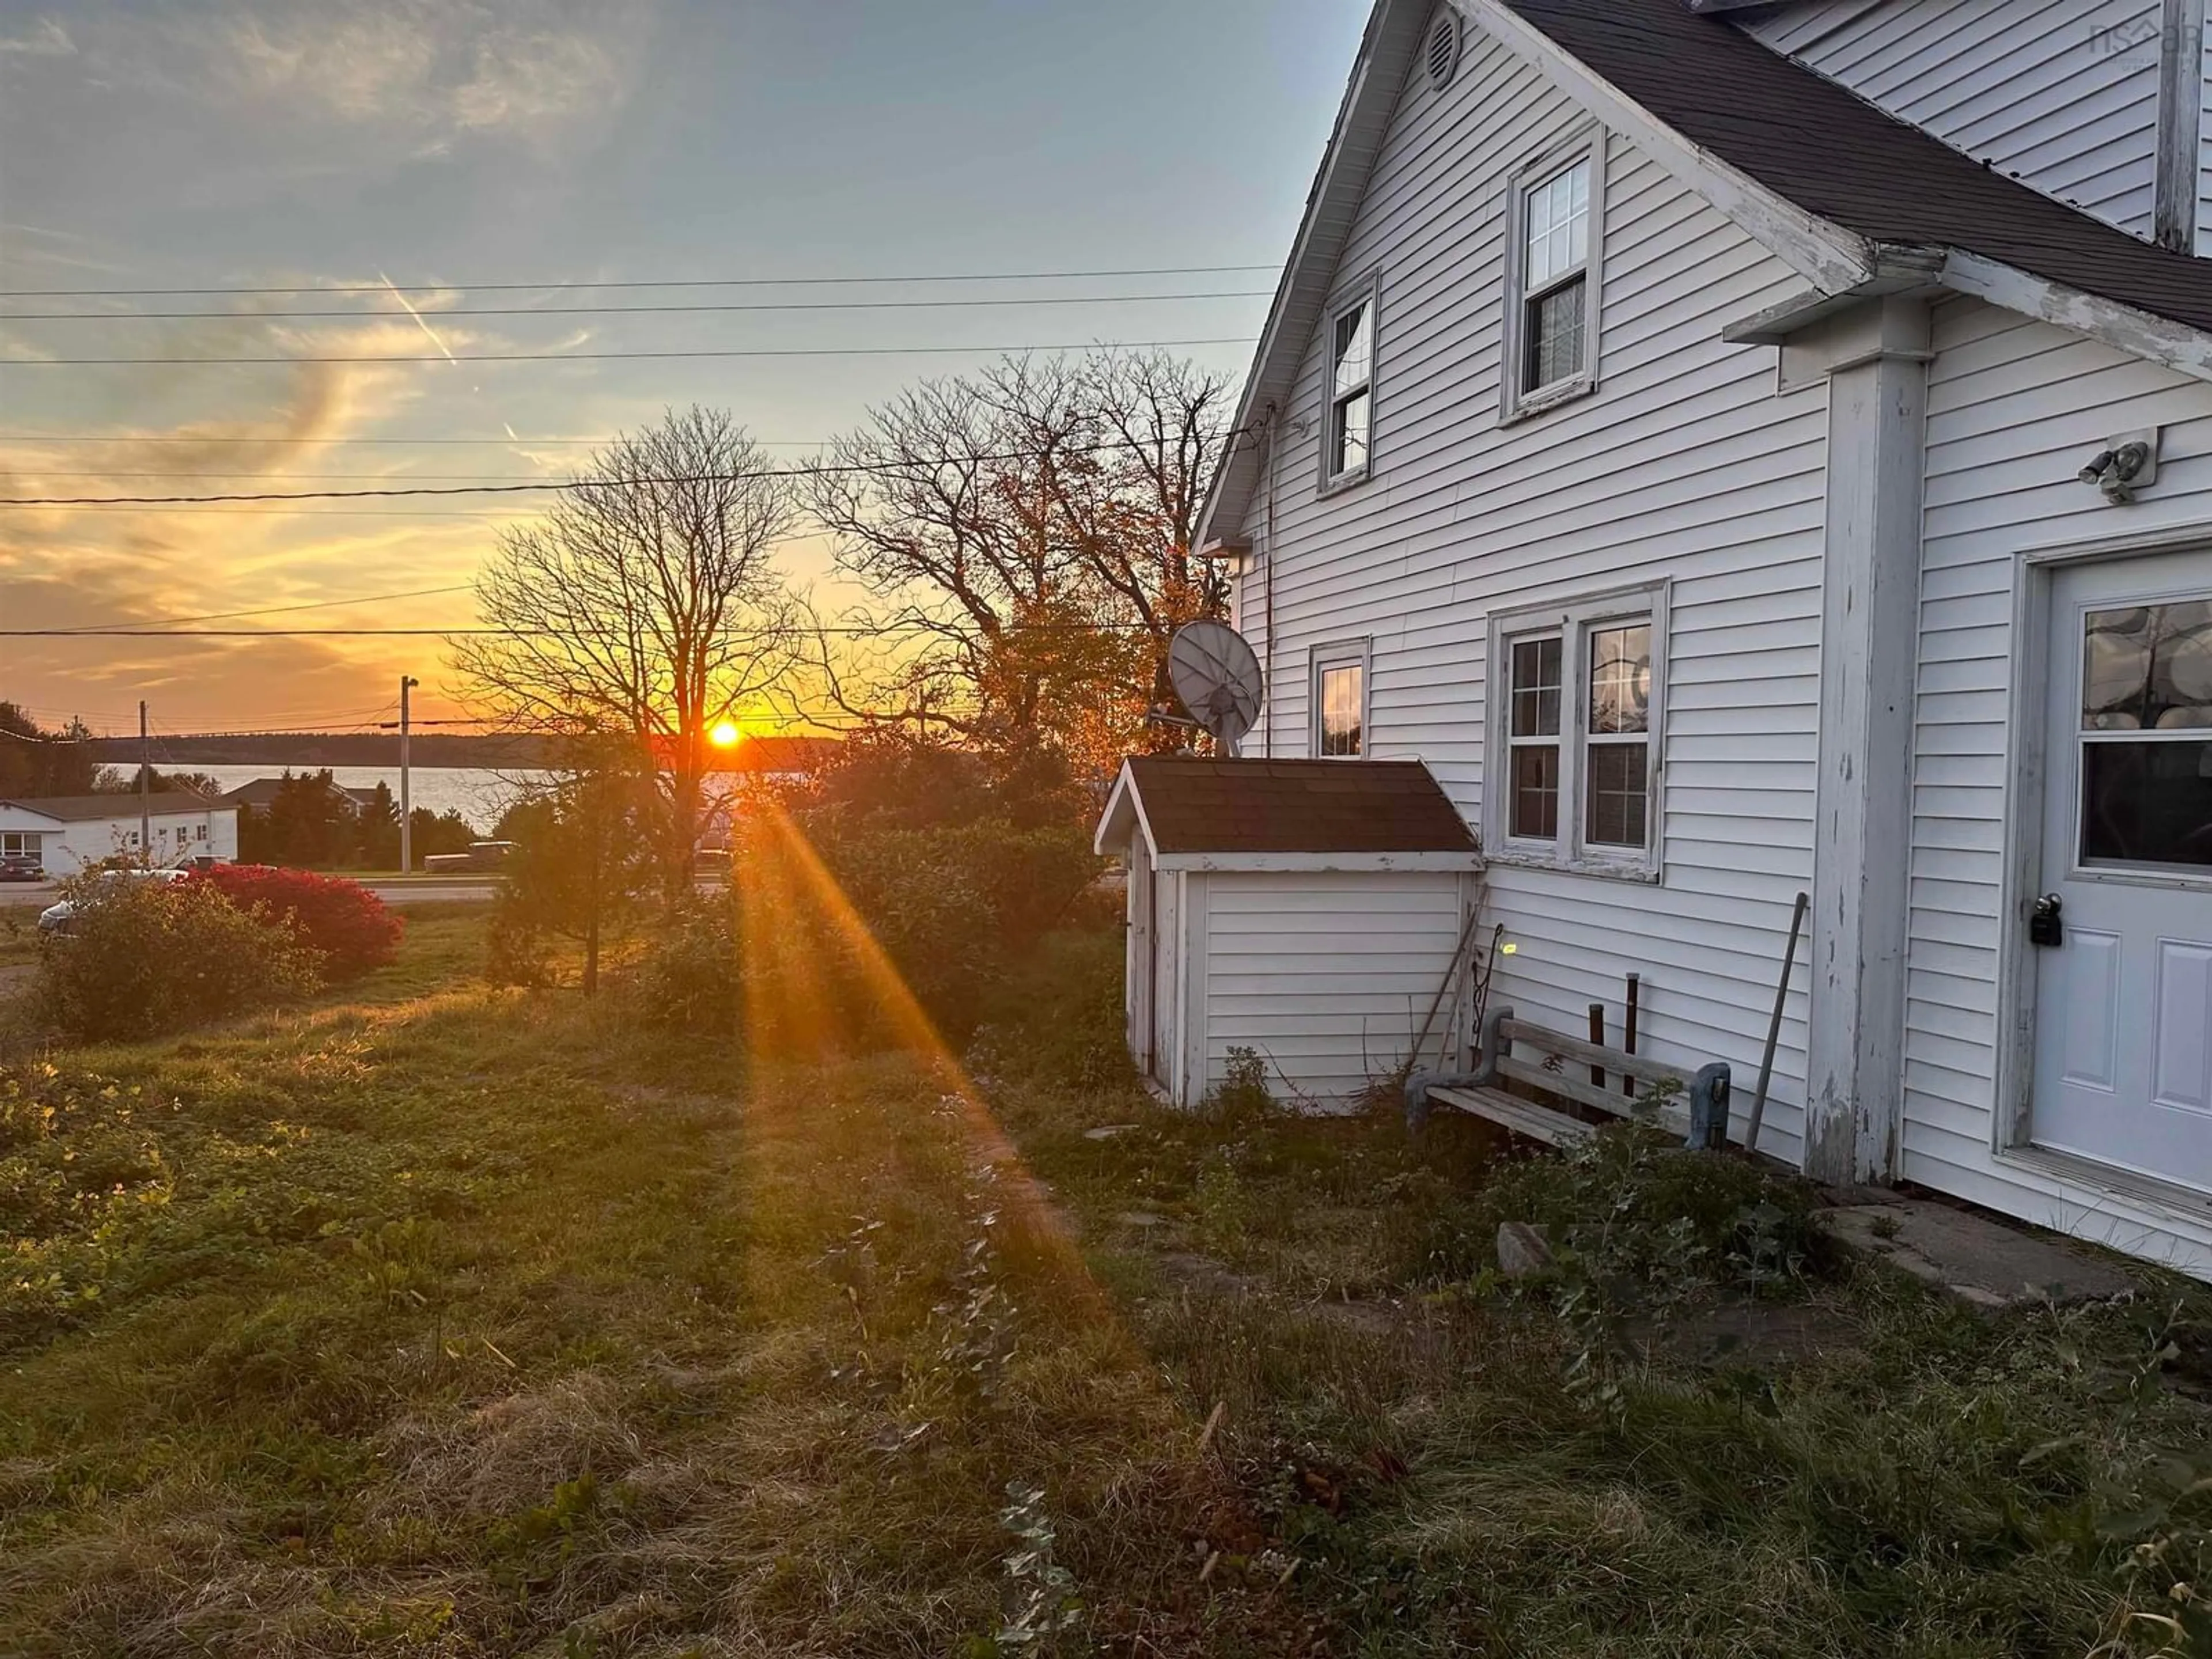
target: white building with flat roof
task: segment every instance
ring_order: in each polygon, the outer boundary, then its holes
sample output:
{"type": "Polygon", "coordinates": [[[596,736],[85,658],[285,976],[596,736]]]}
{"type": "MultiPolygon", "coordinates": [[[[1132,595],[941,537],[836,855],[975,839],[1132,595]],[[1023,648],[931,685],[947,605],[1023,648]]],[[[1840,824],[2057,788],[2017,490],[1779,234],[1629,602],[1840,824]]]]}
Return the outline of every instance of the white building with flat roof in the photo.
{"type": "Polygon", "coordinates": [[[68,877],[108,859],[142,857],[156,866],[181,866],[203,859],[228,862],[236,860],[238,808],[186,792],[171,791],[150,797],[150,848],[141,849],[142,805],[136,794],[109,793],[56,798],[0,799],[0,857],[27,856],[37,860],[50,877],[68,877]]]}

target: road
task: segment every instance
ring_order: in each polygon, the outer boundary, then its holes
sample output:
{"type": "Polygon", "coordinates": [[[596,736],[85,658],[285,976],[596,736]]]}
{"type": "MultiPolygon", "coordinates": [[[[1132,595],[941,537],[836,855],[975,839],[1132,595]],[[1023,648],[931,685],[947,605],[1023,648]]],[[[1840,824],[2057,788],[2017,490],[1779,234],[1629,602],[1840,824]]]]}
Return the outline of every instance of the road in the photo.
{"type": "MultiPolygon", "coordinates": [[[[483,902],[495,899],[500,888],[496,878],[483,876],[368,878],[362,883],[391,905],[431,902],[483,902]]],[[[0,884],[0,908],[16,907],[42,908],[55,902],[58,883],[47,881],[27,884],[0,884]]]]}

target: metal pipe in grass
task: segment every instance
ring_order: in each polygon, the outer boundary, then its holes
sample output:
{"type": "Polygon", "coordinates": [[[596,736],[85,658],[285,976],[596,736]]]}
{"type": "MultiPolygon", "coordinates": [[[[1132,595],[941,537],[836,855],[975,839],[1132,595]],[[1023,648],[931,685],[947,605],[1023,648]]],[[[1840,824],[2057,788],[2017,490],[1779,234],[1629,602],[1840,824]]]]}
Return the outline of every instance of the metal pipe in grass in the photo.
{"type": "Polygon", "coordinates": [[[1754,1152],[1770,1087],[1773,1063],[1798,941],[1809,904],[1809,894],[1802,890],[1797,895],[1763,1054],[1759,1080],[1747,1121],[1744,1145],[1746,1152],[1754,1152]]]}

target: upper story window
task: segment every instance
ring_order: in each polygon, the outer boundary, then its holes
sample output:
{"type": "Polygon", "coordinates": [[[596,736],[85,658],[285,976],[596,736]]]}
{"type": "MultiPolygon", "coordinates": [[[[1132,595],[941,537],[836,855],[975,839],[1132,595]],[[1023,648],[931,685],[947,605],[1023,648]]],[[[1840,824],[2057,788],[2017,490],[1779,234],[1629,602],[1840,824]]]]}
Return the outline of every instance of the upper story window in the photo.
{"type": "Polygon", "coordinates": [[[1490,847],[1504,860],[1655,878],[1660,868],[1658,795],[1666,629],[1665,589],[1648,588],[1600,599],[1542,606],[1493,618],[1491,661],[1498,665],[1487,805],[1490,847]]]}
{"type": "Polygon", "coordinates": [[[1317,757],[1357,758],[1366,753],[1368,647],[1364,642],[1318,648],[1314,651],[1310,696],[1313,712],[1312,752],[1317,757]]]}
{"type": "Polygon", "coordinates": [[[1503,412],[1507,418],[1528,415],[1590,390],[1595,383],[1602,208],[1602,133],[1592,132],[1514,177],[1509,193],[1503,412]]]}
{"type": "Polygon", "coordinates": [[[1359,481],[1369,474],[1371,459],[1373,424],[1375,344],[1375,286],[1370,283],[1333,311],[1329,329],[1329,405],[1324,439],[1322,486],[1325,489],[1359,481]]]}

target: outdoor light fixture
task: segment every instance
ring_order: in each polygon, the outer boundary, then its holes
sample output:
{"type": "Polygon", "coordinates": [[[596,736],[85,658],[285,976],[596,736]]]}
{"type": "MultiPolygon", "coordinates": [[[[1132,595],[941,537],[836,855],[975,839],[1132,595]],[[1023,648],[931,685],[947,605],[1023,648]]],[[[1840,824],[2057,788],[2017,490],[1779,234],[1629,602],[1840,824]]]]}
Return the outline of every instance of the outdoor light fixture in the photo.
{"type": "Polygon", "coordinates": [[[2133,502],[2137,490],[2155,480],[2158,432],[2155,428],[2109,439],[2097,454],[2077,474],[2081,482],[2099,488],[2107,500],[2119,505],[2133,502]]]}

